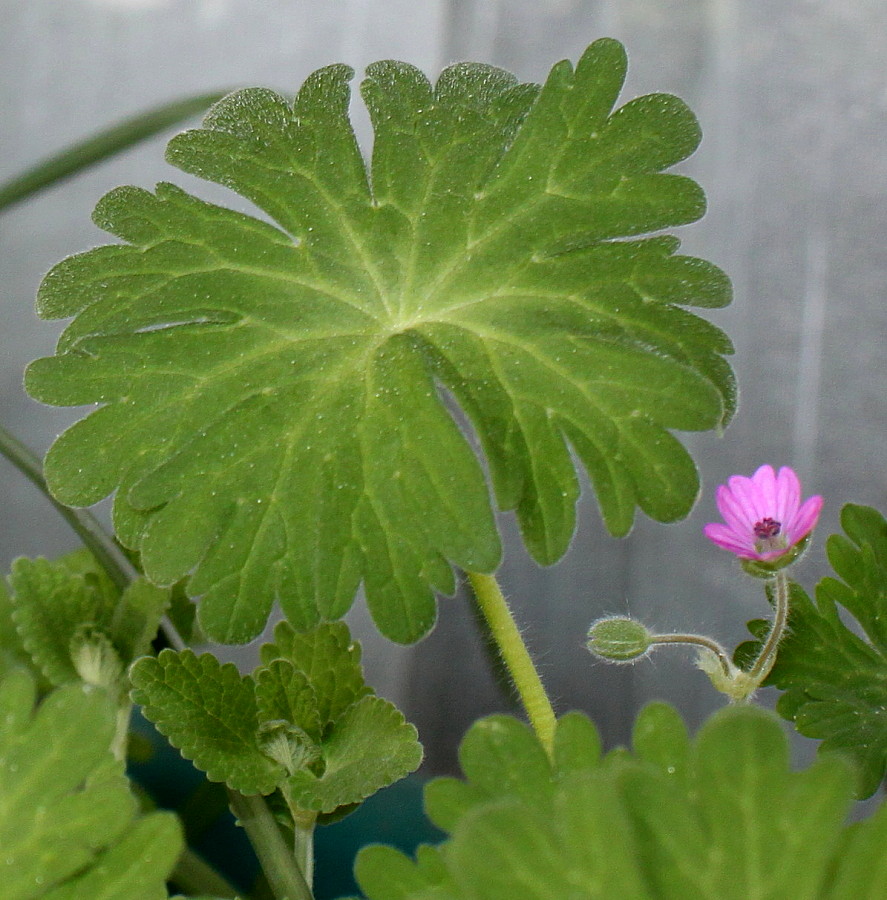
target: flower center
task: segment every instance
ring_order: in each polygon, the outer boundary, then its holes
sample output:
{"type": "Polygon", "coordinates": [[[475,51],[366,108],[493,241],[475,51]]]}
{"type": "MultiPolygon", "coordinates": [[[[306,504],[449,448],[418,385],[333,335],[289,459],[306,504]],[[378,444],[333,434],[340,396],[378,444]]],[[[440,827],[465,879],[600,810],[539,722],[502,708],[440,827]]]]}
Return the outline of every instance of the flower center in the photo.
{"type": "Polygon", "coordinates": [[[753,529],[756,536],[761,539],[770,539],[775,537],[780,534],[781,528],[781,523],[768,516],[755,524],[753,529]]]}
{"type": "Polygon", "coordinates": [[[756,550],[760,553],[783,549],[787,546],[784,536],[780,536],[781,530],[781,523],[770,517],[766,517],[754,524],[753,530],[757,539],[755,543],[756,550]]]}

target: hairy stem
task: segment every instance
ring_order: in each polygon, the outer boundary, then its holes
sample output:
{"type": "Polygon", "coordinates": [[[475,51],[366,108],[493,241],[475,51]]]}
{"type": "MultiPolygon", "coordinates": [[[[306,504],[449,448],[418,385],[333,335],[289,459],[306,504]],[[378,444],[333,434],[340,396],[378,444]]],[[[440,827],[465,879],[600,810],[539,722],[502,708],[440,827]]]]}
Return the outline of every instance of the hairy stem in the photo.
{"type": "Polygon", "coordinates": [[[783,636],[788,619],[789,607],[789,584],[787,575],[781,571],[776,573],[774,580],[775,590],[775,613],[771,628],[758,656],[748,671],[749,676],[759,685],[763,682],[771,670],[775,662],[779,644],[783,636]]]}
{"type": "Polygon", "coordinates": [[[671,643],[700,646],[711,651],[718,660],[725,676],[730,677],[734,668],[728,653],[724,647],[716,641],[703,635],[679,633],[672,634],[656,634],[651,637],[651,645],[657,645],[671,643]]]}
{"type": "Polygon", "coordinates": [[[313,900],[313,894],[297,863],[294,855],[288,847],[272,814],[262,796],[247,796],[229,788],[228,793],[232,811],[246,831],[259,859],[260,863],[277,900],[313,900]]]}
{"type": "Polygon", "coordinates": [[[552,705],[500,587],[494,576],[470,572],[466,572],[477,599],[478,604],[536,734],[550,757],[553,753],[553,747],[556,719],[552,705]]]}

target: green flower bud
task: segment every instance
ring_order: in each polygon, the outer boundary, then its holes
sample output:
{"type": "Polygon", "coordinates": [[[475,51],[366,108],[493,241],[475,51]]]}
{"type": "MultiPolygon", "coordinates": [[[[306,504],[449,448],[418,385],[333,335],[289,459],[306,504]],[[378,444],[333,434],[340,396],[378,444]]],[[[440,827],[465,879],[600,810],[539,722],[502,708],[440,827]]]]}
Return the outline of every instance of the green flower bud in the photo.
{"type": "Polygon", "coordinates": [[[653,643],[653,633],[641,623],[626,617],[609,617],[600,619],[593,623],[588,632],[587,648],[592,654],[608,661],[620,663],[631,662],[646,655],[653,643]]]}

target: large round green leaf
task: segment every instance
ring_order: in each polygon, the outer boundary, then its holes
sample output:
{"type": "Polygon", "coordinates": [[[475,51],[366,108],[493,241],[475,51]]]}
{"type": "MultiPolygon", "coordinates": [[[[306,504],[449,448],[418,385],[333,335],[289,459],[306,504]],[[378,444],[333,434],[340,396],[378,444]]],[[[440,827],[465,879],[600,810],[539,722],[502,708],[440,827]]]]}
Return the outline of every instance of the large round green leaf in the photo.
{"type": "Polygon", "coordinates": [[[699,491],[694,464],[670,431],[718,428],[730,417],[734,397],[725,336],[681,305],[718,306],[729,301],[728,280],[709,262],[677,255],[674,237],[639,237],[700,218],[705,198],[692,179],[662,171],[693,153],[700,137],[697,122],[681,100],[664,94],[641,97],[612,112],[625,75],[625,51],[613,40],[593,43],[576,67],[560,62],[540,89],[488,66],[465,64],[446,69],[434,87],[409,65],[387,61],[370,66],[362,91],[376,131],[370,167],[362,159],[348,117],[350,69],[335,65],[311,75],[292,104],[268,90],[243,90],[216,104],[201,128],[173,139],[167,158],[182,169],[234,189],[262,209],[276,225],[203,202],[166,183],[153,193],[129,186],[110,193],[97,207],[95,221],[125,242],[66,259],[44,280],[37,308],[47,318],[74,316],[53,357],[35,362],[26,375],[30,395],[55,405],[101,405],[57,440],[45,463],[53,494],[70,505],[90,505],[116,490],[115,524],[122,542],[140,552],[148,578],[166,586],[188,575],[210,637],[245,642],[260,631],[275,599],[298,628],[343,615],[361,582],[380,630],[397,641],[415,641],[435,618],[434,592],[454,589],[451,565],[489,573],[499,564],[500,546],[484,471],[460,421],[464,414],[481,447],[499,508],[517,511],[528,548],[546,564],[564,553],[574,529],[578,484],[571,449],[591,477],[605,521],[614,535],[628,532],[637,506],[660,521],[686,515],[699,491]]]}

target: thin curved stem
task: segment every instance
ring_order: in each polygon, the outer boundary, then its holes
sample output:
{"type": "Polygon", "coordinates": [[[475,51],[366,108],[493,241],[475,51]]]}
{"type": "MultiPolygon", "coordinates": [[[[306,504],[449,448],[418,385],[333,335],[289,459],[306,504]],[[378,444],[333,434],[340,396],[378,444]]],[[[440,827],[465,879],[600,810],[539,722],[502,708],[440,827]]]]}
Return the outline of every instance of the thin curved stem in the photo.
{"type": "Polygon", "coordinates": [[[68,507],[56,500],[49,491],[38,457],[27,447],[0,425],[0,453],[5,457],[38,488],[77,534],[121,592],[139,575],[136,569],[110,536],[88,510],[68,507]]]}
{"type": "Polygon", "coordinates": [[[466,572],[467,576],[477,599],[478,604],[522,702],[534,731],[550,757],[553,753],[556,718],[552,705],[495,576],[471,572],[466,572]]]}
{"type": "Polygon", "coordinates": [[[775,584],[775,610],[774,619],[769,633],[758,656],[748,671],[749,676],[758,684],[763,682],[771,670],[775,662],[779,644],[783,636],[788,619],[789,607],[789,585],[787,575],[781,571],[776,573],[774,580],[775,584]]]}
{"type": "Polygon", "coordinates": [[[655,645],[671,643],[693,645],[699,646],[710,650],[717,658],[725,676],[730,677],[734,668],[728,653],[724,647],[716,641],[703,635],[684,633],[675,633],[673,634],[661,634],[653,635],[650,640],[651,645],[655,645]]]}

